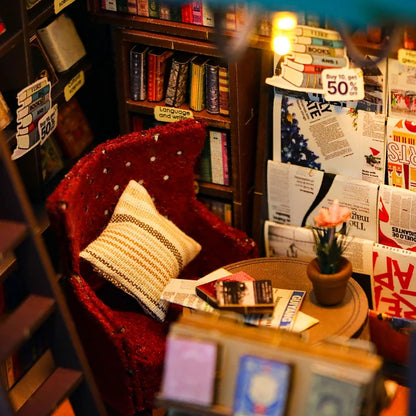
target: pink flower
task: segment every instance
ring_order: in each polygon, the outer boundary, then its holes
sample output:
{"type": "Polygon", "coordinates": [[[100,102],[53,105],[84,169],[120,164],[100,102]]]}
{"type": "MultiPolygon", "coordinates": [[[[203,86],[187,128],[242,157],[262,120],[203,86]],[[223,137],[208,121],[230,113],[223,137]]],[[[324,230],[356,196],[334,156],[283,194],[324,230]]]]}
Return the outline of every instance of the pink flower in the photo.
{"type": "Polygon", "coordinates": [[[314,219],[316,227],[335,227],[342,224],[347,221],[351,217],[351,213],[350,209],[346,207],[340,207],[339,202],[336,198],[332,204],[329,208],[320,208],[318,215],[314,219]]]}

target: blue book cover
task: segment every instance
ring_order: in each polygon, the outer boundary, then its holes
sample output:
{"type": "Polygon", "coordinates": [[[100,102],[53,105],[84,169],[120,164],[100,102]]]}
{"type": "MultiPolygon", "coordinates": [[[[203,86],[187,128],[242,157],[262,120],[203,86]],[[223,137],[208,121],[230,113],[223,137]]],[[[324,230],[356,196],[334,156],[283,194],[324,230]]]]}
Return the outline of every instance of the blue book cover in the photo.
{"type": "Polygon", "coordinates": [[[288,363],[251,355],[243,355],[240,360],[239,370],[236,383],[233,410],[234,416],[256,416],[260,415],[275,416],[281,416],[285,414],[290,383],[292,366],[288,363]]]}

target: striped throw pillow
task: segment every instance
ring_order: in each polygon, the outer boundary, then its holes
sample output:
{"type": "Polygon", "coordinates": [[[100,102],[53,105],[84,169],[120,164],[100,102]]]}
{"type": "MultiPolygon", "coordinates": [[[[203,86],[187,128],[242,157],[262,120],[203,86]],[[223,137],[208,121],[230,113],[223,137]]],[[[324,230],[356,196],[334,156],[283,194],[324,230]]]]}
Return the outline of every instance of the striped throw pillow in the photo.
{"type": "Polygon", "coordinates": [[[146,189],[135,181],[131,180],[123,192],[116,206],[110,221],[99,237],[88,245],[79,255],[86,260],[106,279],[136,299],[148,314],[160,321],[164,321],[169,303],[160,299],[161,293],[170,279],[176,278],[187,264],[194,259],[201,249],[199,244],[180,230],[176,225],[158,212],[146,189]]]}

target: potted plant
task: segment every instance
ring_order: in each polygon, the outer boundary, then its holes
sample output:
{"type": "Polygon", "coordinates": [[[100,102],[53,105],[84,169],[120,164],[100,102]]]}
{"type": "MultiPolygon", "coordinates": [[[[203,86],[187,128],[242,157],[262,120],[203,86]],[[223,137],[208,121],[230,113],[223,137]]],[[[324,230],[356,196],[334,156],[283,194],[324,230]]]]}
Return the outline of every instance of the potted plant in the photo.
{"type": "Polygon", "coordinates": [[[349,208],[340,206],[339,202],[336,198],[329,208],[321,208],[314,220],[315,224],[312,228],[314,239],[314,247],[316,254],[316,258],[311,261],[307,267],[307,274],[312,283],[316,300],[321,304],[327,306],[339,304],[344,299],[347,285],[352,273],[352,267],[351,263],[343,254],[348,244],[347,233],[347,220],[351,217],[351,212],[349,208]]]}

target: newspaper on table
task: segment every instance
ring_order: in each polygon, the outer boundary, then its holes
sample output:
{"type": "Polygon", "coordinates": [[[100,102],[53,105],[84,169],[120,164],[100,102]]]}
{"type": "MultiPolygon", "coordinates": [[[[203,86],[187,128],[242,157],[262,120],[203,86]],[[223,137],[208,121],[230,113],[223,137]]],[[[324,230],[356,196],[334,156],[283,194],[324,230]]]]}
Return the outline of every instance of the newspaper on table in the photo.
{"type": "MultiPolygon", "coordinates": [[[[283,289],[273,288],[273,295],[275,303],[273,314],[250,314],[244,316],[244,321],[248,324],[258,326],[266,326],[285,329],[295,332],[301,332],[318,323],[318,320],[300,311],[301,304],[305,295],[304,291],[289,290],[283,289]]],[[[187,307],[195,310],[199,310],[216,314],[221,314],[219,310],[214,308],[196,295],[195,289],[197,285],[204,284],[222,277],[232,274],[224,268],[220,268],[198,280],[171,279],[162,292],[161,299],[187,307]]]]}
{"type": "Polygon", "coordinates": [[[314,218],[322,207],[329,207],[334,199],[338,199],[341,205],[350,208],[352,214],[348,223],[349,235],[360,238],[377,241],[377,214],[378,184],[342,175],[335,175],[318,170],[269,160],[267,170],[268,219],[277,223],[301,226],[314,226],[314,218]]]}

